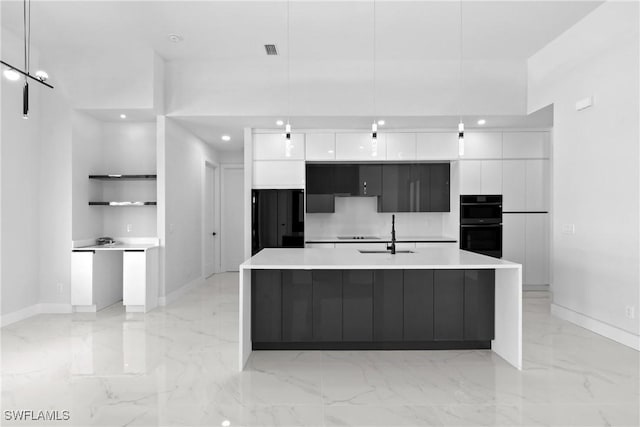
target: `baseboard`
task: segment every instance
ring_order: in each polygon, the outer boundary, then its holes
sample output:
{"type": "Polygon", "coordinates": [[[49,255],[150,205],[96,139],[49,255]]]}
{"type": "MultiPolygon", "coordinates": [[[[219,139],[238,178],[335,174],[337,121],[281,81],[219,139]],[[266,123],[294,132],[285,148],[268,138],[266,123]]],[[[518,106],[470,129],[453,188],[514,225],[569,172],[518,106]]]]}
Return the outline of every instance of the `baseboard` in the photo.
{"type": "Polygon", "coordinates": [[[204,278],[200,277],[188,283],[166,295],[158,299],[158,306],[165,306],[175,301],[184,295],[184,294],[202,284],[205,282],[204,278]]]}
{"type": "Polygon", "coordinates": [[[0,323],[2,327],[21,321],[39,314],[65,314],[73,312],[70,304],[48,303],[41,303],[32,305],[11,313],[3,314],[0,323]]]}
{"type": "Polygon", "coordinates": [[[630,333],[619,328],[600,321],[562,306],[551,303],[551,313],[556,316],[610,339],[634,349],[640,352],[640,336],[630,333]]]}

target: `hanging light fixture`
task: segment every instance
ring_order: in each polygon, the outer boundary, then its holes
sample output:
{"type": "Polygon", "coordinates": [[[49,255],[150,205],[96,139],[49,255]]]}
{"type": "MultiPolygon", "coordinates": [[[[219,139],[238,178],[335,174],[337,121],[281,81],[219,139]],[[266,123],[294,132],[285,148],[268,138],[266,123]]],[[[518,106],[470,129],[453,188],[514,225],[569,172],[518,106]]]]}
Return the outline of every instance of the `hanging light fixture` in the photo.
{"type": "Polygon", "coordinates": [[[288,142],[291,138],[291,126],[289,121],[291,113],[291,102],[290,79],[290,56],[291,52],[290,35],[290,0],[287,0],[287,122],[285,126],[285,136],[288,142]]]}
{"type": "Polygon", "coordinates": [[[459,152],[459,156],[464,156],[464,124],[462,120],[462,112],[463,82],[462,78],[463,58],[463,41],[462,4],[462,0],[460,0],[460,30],[459,53],[459,115],[458,134],[459,152]]]}
{"type": "Polygon", "coordinates": [[[373,42],[373,49],[372,56],[373,60],[372,73],[372,82],[373,110],[373,114],[374,116],[371,128],[372,143],[377,143],[377,136],[378,126],[376,118],[377,108],[376,101],[376,4],[375,0],[373,0],[373,24],[372,28],[373,42]]]}
{"type": "Polygon", "coordinates": [[[6,78],[11,81],[17,81],[20,77],[20,75],[24,76],[23,97],[23,118],[28,120],[29,106],[29,78],[43,85],[53,89],[53,86],[47,83],[48,74],[40,69],[34,76],[30,74],[30,41],[31,19],[31,0],[23,0],[23,19],[24,41],[24,71],[13,65],[1,60],[0,63],[6,67],[3,73],[6,78]]]}

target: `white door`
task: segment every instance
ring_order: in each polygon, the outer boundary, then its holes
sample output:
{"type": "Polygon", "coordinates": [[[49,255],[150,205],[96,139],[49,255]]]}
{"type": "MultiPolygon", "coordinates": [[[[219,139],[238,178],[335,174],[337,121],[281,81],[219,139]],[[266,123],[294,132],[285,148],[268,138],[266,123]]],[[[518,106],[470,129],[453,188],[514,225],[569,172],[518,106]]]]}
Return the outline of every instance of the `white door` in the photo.
{"type": "Polygon", "coordinates": [[[222,249],[222,271],[238,271],[240,263],[244,262],[244,254],[243,241],[244,237],[243,228],[244,215],[243,211],[244,191],[244,172],[242,168],[224,168],[222,178],[222,225],[221,229],[222,249]]]}
{"type": "Polygon", "coordinates": [[[204,276],[208,277],[216,272],[215,251],[217,236],[215,217],[215,169],[210,165],[206,163],[205,170],[204,203],[205,203],[204,214],[204,257],[204,276]]]}

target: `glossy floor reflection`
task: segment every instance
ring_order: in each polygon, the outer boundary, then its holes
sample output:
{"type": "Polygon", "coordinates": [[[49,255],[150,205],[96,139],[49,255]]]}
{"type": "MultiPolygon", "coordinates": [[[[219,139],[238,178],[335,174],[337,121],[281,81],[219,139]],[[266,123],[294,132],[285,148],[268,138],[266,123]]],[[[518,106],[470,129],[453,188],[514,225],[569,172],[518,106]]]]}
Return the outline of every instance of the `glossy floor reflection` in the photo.
{"type": "Polygon", "coordinates": [[[126,315],[119,304],[97,314],[41,315],[2,329],[2,425],[201,426],[220,426],[227,420],[231,426],[337,426],[524,425],[639,426],[639,353],[573,325],[550,316],[548,293],[526,293],[524,307],[524,370],[519,372],[490,351],[253,352],[247,371],[237,373],[238,301],[238,275],[230,273],[215,276],[170,306],[145,314],[126,315]],[[70,410],[70,421],[42,422],[16,422],[6,420],[6,410],[70,410]]]}

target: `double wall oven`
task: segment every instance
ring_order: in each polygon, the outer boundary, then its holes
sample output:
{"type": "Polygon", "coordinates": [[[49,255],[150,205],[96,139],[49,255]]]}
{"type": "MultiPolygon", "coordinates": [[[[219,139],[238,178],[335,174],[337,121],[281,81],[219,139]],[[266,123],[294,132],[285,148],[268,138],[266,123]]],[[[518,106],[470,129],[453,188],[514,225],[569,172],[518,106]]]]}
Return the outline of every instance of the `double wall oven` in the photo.
{"type": "Polygon", "coordinates": [[[466,250],[498,258],[502,258],[502,195],[460,195],[460,248],[466,250]]]}

